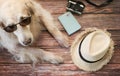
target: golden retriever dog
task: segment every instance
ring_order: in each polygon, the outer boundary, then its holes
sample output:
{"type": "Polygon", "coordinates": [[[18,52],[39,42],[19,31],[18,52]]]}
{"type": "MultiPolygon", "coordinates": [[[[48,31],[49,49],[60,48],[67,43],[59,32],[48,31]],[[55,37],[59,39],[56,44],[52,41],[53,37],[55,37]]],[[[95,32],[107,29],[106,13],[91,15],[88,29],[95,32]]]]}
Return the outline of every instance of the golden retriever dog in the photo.
{"type": "Polygon", "coordinates": [[[50,33],[60,44],[60,45],[65,47],[69,47],[68,40],[68,38],[63,34],[58,29],[55,25],[52,17],[50,13],[43,8],[42,7],[41,5],[37,3],[33,0],[0,0],[0,46],[6,48],[14,57],[16,61],[23,63],[35,62],[46,61],[54,64],[58,64],[63,62],[63,59],[60,57],[50,52],[30,46],[37,38],[40,33],[40,32],[42,28],[40,27],[44,26],[50,33]]]}

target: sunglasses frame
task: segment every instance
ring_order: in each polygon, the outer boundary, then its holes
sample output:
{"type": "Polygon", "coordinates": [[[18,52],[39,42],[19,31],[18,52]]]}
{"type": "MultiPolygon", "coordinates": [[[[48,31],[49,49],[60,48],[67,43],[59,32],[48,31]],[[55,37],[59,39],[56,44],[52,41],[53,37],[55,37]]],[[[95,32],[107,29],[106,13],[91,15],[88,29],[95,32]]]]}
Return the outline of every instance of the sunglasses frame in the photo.
{"type": "Polygon", "coordinates": [[[27,17],[20,21],[19,23],[16,23],[16,24],[12,24],[9,26],[2,28],[7,32],[11,33],[11,32],[14,32],[15,30],[17,30],[17,25],[20,24],[21,26],[23,26],[23,27],[31,23],[31,18],[32,18],[32,16],[27,17]],[[28,20],[29,20],[28,23],[23,22],[27,19],[28,20]],[[13,28],[13,30],[10,30],[9,28],[13,28]],[[10,27],[8,28],[8,27],[10,27]],[[14,28],[13,27],[14,27],[14,28]],[[9,29],[9,30],[8,29],[9,29]]]}

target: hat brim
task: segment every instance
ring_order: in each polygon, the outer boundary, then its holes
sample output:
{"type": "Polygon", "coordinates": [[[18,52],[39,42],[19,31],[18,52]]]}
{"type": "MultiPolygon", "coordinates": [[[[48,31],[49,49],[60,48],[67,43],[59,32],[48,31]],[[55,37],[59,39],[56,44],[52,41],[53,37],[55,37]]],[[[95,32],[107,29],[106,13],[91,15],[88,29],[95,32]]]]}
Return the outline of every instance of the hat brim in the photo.
{"type": "MultiPolygon", "coordinates": [[[[114,51],[113,52],[114,47],[114,43],[112,39],[111,40],[110,46],[107,53],[106,54],[100,61],[93,63],[89,63],[85,62],[80,56],[79,53],[78,49],[79,51],[79,45],[82,40],[85,36],[91,32],[98,30],[99,30],[101,29],[95,29],[97,28],[93,29],[87,29],[81,33],[81,34],[77,36],[75,41],[73,43],[70,50],[71,50],[71,53],[72,59],[75,65],[81,69],[85,70],[86,71],[96,71],[100,69],[109,62],[112,56],[114,51]]],[[[107,31],[102,30],[103,31],[107,34],[110,35],[107,31]]]]}

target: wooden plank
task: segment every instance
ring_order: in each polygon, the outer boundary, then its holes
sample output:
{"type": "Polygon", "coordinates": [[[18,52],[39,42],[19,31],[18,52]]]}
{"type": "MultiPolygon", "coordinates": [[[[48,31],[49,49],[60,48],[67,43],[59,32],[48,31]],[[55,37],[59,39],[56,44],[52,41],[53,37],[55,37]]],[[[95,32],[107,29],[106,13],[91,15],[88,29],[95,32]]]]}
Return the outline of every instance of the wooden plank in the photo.
{"type": "Polygon", "coordinates": [[[35,65],[37,66],[33,69],[30,64],[0,64],[0,76],[90,76],[88,75],[97,76],[95,75],[102,76],[110,76],[108,75],[113,76],[119,76],[120,74],[120,65],[118,64],[110,64],[106,65],[100,70],[96,72],[86,72],[78,68],[73,64],[62,64],[55,66],[57,65],[49,64],[41,64],[35,65]]]}
{"type": "MultiPolygon", "coordinates": [[[[120,26],[119,21],[120,23],[120,14],[85,14],[81,16],[78,16],[74,15],[77,21],[78,21],[82,28],[80,29],[82,30],[86,28],[90,28],[95,27],[103,29],[120,29],[119,26],[120,26]]],[[[63,27],[59,21],[58,18],[61,14],[55,14],[57,15],[53,15],[55,24],[60,30],[64,30],[63,27]]],[[[47,29],[42,29],[45,30],[47,29]]]]}
{"type": "MultiPolygon", "coordinates": [[[[82,28],[82,29],[87,28],[94,27],[108,29],[116,29],[120,28],[119,25],[120,27],[119,21],[120,23],[120,14],[84,14],[80,16],[76,16],[74,15],[77,20],[80,24],[82,28]]],[[[58,17],[62,14],[55,14],[57,15],[53,15],[55,22],[56,26],[61,30],[63,30],[63,27],[58,20],[58,17]]]]}
{"type": "MultiPolygon", "coordinates": [[[[58,65],[48,64],[37,64],[35,68],[36,71],[43,70],[47,70],[56,71],[54,70],[59,71],[67,71],[65,70],[74,71],[83,71],[83,70],[78,68],[78,67],[73,64],[62,64],[58,65]]],[[[111,70],[118,69],[119,72],[120,70],[120,65],[118,64],[109,64],[105,65],[100,71],[97,72],[108,71],[108,69],[111,70]]],[[[120,72],[119,73],[120,75],[120,72]]]]}
{"type": "MultiPolygon", "coordinates": [[[[120,13],[120,5],[119,7],[120,1],[119,0],[115,0],[109,5],[105,7],[100,8],[96,8],[93,6],[87,3],[85,0],[81,0],[86,6],[85,11],[84,9],[84,13],[88,13],[86,14],[91,13],[100,13],[98,14],[103,13],[120,13]]],[[[67,0],[56,0],[58,1],[50,0],[37,0],[38,3],[42,4],[43,7],[50,11],[50,12],[55,14],[60,13],[65,13],[66,11],[67,0]]],[[[97,3],[103,2],[105,0],[96,0],[97,3]]]]}
{"type": "Polygon", "coordinates": [[[0,64],[0,76],[36,76],[36,74],[35,73],[33,73],[33,70],[30,64],[0,64]],[[34,74],[34,75],[33,75],[34,74]]]}
{"type": "MultiPolygon", "coordinates": [[[[36,46],[40,46],[42,48],[61,48],[59,44],[57,42],[48,32],[44,31],[43,31],[40,36],[39,39],[36,44],[38,45],[36,46]],[[47,43],[50,42],[49,44],[47,43]]],[[[115,45],[118,46],[120,45],[119,41],[120,43],[120,31],[119,30],[115,30],[113,31],[108,31],[111,33],[112,37],[112,38],[115,42],[115,45]]],[[[76,33],[70,36],[66,35],[68,36],[70,45],[71,45],[74,40],[75,40],[76,36],[80,35],[78,34],[80,33],[84,30],[80,30],[82,31],[79,31],[76,33]]],[[[67,34],[64,32],[63,32],[63,33],[67,34]]]]}
{"type": "Polygon", "coordinates": [[[77,68],[74,64],[63,64],[62,66],[62,64],[58,66],[47,64],[42,64],[38,66],[36,66],[37,68],[36,67],[37,76],[97,76],[95,75],[102,76],[119,76],[120,74],[120,65],[118,64],[109,64],[105,66],[100,70],[96,72],[86,72],[82,70],[77,68]]]}

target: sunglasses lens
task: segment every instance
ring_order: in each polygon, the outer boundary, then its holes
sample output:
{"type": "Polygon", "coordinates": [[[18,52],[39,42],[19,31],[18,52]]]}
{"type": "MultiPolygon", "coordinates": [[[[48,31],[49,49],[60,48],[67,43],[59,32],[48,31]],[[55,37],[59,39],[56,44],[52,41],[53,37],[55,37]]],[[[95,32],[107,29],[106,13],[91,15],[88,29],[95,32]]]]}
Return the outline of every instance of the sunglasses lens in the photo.
{"type": "Polygon", "coordinates": [[[22,26],[25,26],[31,23],[31,17],[26,17],[28,18],[24,18],[19,24],[22,26]]]}
{"type": "Polygon", "coordinates": [[[3,29],[7,32],[11,32],[10,33],[16,30],[17,28],[17,26],[15,25],[10,25],[12,26],[8,26],[3,29]]]}

